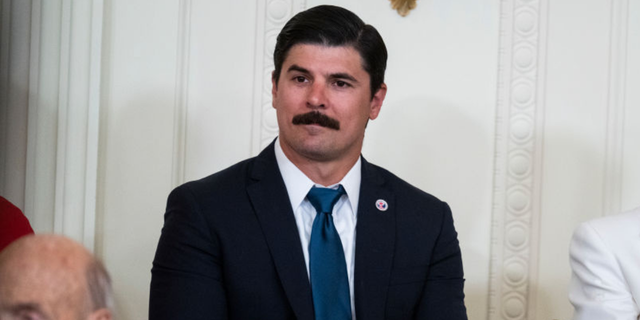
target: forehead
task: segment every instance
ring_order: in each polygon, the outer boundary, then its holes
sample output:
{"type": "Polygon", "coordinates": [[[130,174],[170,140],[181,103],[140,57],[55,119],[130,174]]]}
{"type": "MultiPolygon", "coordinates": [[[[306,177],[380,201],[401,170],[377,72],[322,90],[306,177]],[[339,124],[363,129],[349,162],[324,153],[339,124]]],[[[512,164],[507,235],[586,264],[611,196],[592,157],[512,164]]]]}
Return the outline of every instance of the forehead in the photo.
{"type": "Polygon", "coordinates": [[[45,319],[49,319],[54,313],[54,302],[57,297],[54,292],[48,288],[39,286],[37,282],[25,283],[4,283],[0,289],[0,319],[5,319],[2,317],[12,315],[8,319],[21,315],[28,314],[32,315],[36,314],[45,319]]]}
{"type": "Polygon", "coordinates": [[[34,269],[25,269],[23,275],[10,272],[0,272],[0,306],[0,313],[11,314],[38,314],[46,319],[73,319],[68,316],[82,310],[82,298],[85,294],[86,288],[80,277],[70,277],[63,274],[45,272],[33,273],[34,269]]]}
{"type": "Polygon", "coordinates": [[[294,64],[305,69],[314,67],[323,69],[323,71],[334,72],[342,72],[349,71],[353,73],[357,72],[362,73],[366,73],[363,66],[363,61],[358,51],[352,46],[329,46],[314,44],[297,44],[290,49],[283,63],[282,72],[286,72],[289,67],[294,64]]]}
{"type": "Polygon", "coordinates": [[[47,247],[33,246],[27,243],[19,247],[9,249],[14,250],[8,256],[4,255],[0,265],[0,309],[4,312],[23,306],[35,306],[45,314],[50,315],[72,312],[73,306],[79,306],[81,297],[86,293],[85,269],[85,257],[74,255],[72,251],[57,247],[61,250],[51,250],[47,247]]]}

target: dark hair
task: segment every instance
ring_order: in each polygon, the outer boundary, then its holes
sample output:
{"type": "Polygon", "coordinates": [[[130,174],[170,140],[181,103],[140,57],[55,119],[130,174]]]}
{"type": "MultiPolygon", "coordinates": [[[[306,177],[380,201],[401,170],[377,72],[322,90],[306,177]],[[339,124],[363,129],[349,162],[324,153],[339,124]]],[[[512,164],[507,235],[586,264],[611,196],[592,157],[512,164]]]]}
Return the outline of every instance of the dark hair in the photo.
{"type": "Polygon", "coordinates": [[[370,75],[371,98],[375,94],[384,82],[384,75],[386,67],[387,55],[386,47],[382,38],[378,32],[373,26],[366,24],[354,13],[341,7],[326,5],[320,5],[297,14],[287,22],[278,36],[274,52],[274,61],[275,69],[273,77],[277,85],[283,64],[291,48],[297,44],[320,44],[326,46],[352,46],[361,56],[363,63],[363,69],[370,75]]]}

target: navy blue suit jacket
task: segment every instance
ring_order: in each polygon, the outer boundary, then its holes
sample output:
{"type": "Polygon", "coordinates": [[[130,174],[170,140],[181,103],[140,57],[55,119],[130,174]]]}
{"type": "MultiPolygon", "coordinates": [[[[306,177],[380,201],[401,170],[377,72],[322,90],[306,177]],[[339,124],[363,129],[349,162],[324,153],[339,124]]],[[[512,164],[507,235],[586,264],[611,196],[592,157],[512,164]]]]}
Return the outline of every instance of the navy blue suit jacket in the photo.
{"type": "MultiPolygon", "coordinates": [[[[314,319],[312,296],[296,224],[286,189],[278,168],[272,144],[258,156],[200,180],[187,183],[173,190],[168,199],[164,225],[153,264],[150,298],[150,320],[204,319],[314,319]]],[[[355,269],[354,279],[356,316],[360,320],[399,319],[437,319],[450,320],[467,319],[463,291],[463,274],[460,250],[450,210],[447,204],[403,181],[389,172],[362,159],[362,176],[356,232],[355,269]],[[384,199],[388,204],[388,211],[379,211],[375,205],[377,199],[384,199]]]]}

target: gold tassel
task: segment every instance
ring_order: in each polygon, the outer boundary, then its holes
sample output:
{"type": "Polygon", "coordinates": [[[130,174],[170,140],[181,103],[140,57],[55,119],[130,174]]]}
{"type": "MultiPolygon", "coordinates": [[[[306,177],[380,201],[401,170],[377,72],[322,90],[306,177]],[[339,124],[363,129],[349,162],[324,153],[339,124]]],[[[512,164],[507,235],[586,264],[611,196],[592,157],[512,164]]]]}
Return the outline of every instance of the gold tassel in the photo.
{"type": "Polygon", "coordinates": [[[416,0],[390,0],[393,9],[398,11],[399,14],[404,17],[408,15],[410,10],[415,9],[417,5],[416,0]]]}

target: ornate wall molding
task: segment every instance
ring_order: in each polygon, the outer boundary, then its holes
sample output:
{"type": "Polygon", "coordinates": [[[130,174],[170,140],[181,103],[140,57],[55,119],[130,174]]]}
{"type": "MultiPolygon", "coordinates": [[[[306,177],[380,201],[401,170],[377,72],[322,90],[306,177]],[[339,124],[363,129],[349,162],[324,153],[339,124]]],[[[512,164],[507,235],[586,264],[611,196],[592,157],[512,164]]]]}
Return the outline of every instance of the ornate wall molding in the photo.
{"type": "MultiPolygon", "coordinates": [[[[38,147],[38,134],[42,129],[39,130],[37,108],[39,101],[38,97],[40,72],[40,49],[41,27],[42,21],[41,17],[42,5],[41,1],[33,1],[32,8],[30,17],[31,21],[30,40],[30,71],[28,111],[27,145],[25,193],[25,198],[24,213],[29,219],[32,225],[35,230],[52,230],[52,226],[36,220],[36,216],[35,212],[38,210],[40,198],[37,193],[39,186],[36,182],[37,171],[36,169],[42,161],[38,161],[37,153],[38,147]],[[42,226],[49,225],[46,227],[42,226]]],[[[39,179],[41,185],[44,179],[39,179]]],[[[44,136],[41,132],[40,136],[44,136]]]]}
{"type": "Polygon", "coordinates": [[[89,65],[88,102],[87,100],[88,114],[86,119],[87,127],[86,132],[87,136],[86,143],[86,166],[84,180],[85,181],[84,226],[83,243],[89,248],[95,249],[97,235],[96,230],[98,176],[100,121],[101,108],[102,68],[102,55],[104,8],[104,4],[103,0],[93,0],[91,8],[90,29],[89,65]]]}
{"type": "Polygon", "coordinates": [[[11,48],[11,7],[12,1],[3,1],[0,5],[0,95],[0,147],[2,151],[0,154],[0,195],[7,197],[6,192],[6,168],[8,160],[8,147],[9,133],[8,129],[9,107],[8,95],[10,80],[9,64],[11,48]]]}
{"type": "Polygon", "coordinates": [[[96,202],[100,105],[103,0],[80,2],[65,0],[57,3],[46,1],[34,1],[32,12],[32,48],[29,105],[29,122],[27,146],[27,174],[25,211],[31,216],[36,231],[64,234],[81,242],[93,251],[95,244],[96,202]]]}
{"type": "Polygon", "coordinates": [[[609,62],[607,116],[606,152],[605,158],[602,214],[615,214],[621,212],[622,191],[624,123],[627,62],[627,44],[628,14],[629,0],[613,0],[611,4],[610,35],[609,62]]]}
{"type": "Polygon", "coordinates": [[[490,283],[488,319],[494,320],[501,319],[510,320],[535,319],[535,286],[537,275],[538,234],[540,213],[542,127],[544,103],[544,71],[546,24],[546,2],[541,0],[502,0],[501,13],[498,97],[496,117],[496,143],[494,180],[490,283]]]}
{"type": "Polygon", "coordinates": [[[186,141],[186,137],[188,106],[189,75],[190,59],[191,25],[191,16],[192,0],[184,0],[180,2],[180,8],[178,22],[178,28],[177,51],[175,91],[174,118],[173,157],[172,178],[172,187],[175,187],[185,182],[186,141]]]}
{"type": "Polygon", "coordinates": [[[294,15],[305,8],[305,0],[257,0],[256,38],[254,70],[254,95],[253,99],[254,109],[253,114],[252,155],[256,155],[278,135],[278,128],[275,110],[271,106],[271,74],[274,68],[273,61],[273,52],[278,34],[286,22],[294,15]]]}
{"type": "Polygon", "coordinates": [[[55,191],[57,123],[58,78],[60,45],[59,37],[61,24],[61,7],[60,3],[45,1],[33,1],[32,6],[31,19],[32,23],[31,34],[30,70],[27,153],[27,161],[25,207],[25,214],[29,217],[35,232],[54,232],[54,220],[53,209],[55,205],[55,191]]]}
{"type": "MultiPolygon", "coordinates": [[[[72,146],[66,147],[69,142],[68,135],[69,124],[67,123],[69,116],[69,98],[71,82],[70,76],[71,54],[71,44],[72,38],[71,31],[72,1],[68,0],[63,0],[61,9],[60,28],[58,76],[57,115],[57,140],[55,189],[54,232],[59,233],[65,233],[65,228],[70,228],[72,221],[66,218],[67,209],[70,203],[66,203],[67,199],[66,190],[71,184],[71,172],[67,172],[67,155],[72,146]]],[[[73,233],[78,233],[77,226],[73,233]]]]}
{"type": "Polygon", "coordinates": [[[29,42],[31,1],[4,0],[0,5],[0,124],[0,195],[8,199],[19,208],[24,209],[25,195],[26,163],[26,148],[28,104],[29,62],[30,40],[29,42]]]}

